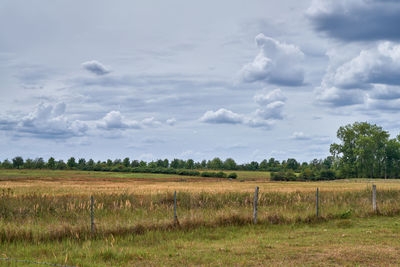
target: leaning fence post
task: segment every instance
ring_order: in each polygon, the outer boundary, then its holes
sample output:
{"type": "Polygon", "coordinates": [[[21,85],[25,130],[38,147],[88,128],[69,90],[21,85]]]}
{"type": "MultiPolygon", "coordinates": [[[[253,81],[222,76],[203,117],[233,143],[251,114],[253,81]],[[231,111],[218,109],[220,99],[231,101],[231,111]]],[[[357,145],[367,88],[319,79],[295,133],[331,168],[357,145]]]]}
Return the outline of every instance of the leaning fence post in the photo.
{"type": "Polygon", "coordinates": [[[174,193],[174,224],[177,224],[177,216],[176,211],[177,207],[177,203],[176,190],[174,193]]]}
{"type": "Polygon", "coordinates": [[[318,218],[319,214],[319,188],[317,188],[316,195],[316,215],[318,218]]]}
{"type": "Polygon", "coordinates": [[[93,204],[94,200],[93,199],[93,194],[91,197],[91,233],[93,233],[94,229],[94,220],[93,216],[94,218],[93,213],[93,204]]]}
{"type": "Polygon", "coordinates": [[[373,185],[372,196],[373,211],[376,212],[377,207],[376,206],[376,185],[373,185]]]}
{"type": "Polygon", "coordinates": [[[253,216],[254,224],[257,224],[257,212],[258,198],[258,194],[259,188],[257,185],[255,189],[254,199],[253,212],[253,216]]]}

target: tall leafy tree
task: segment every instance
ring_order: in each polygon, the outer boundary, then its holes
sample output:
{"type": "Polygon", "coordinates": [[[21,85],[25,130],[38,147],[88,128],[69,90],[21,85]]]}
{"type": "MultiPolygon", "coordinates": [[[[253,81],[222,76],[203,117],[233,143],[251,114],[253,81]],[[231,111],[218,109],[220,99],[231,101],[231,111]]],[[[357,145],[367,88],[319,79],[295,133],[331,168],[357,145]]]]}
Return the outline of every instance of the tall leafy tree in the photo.
{"type": "Polygon", "coordinates": [[[366,122],[355,122],[355,123],[340,127],[337,132],[337,137],[341,140],[341,144],[332,144],[330,147],[330,151],[333,157],[339,159],[339,166],[342,176],[349,177],[383,177],[387,166],[387,157],[386,148],[388,141],[389,133],[377,125],[366,122]]]}
{"type": "Polygon", "coordinates": [[[12,159],[13,163],[13,167],[19,169],[23,166],[24,162],[23,158],[19,156],[16,157],[12,159]]]}
{"type": "Polygon", "coordinates": [[[50,157],[47,162],[47,168],[51,169],[55,169],[56,165],[55,159],[52,157],[50,157]]]}

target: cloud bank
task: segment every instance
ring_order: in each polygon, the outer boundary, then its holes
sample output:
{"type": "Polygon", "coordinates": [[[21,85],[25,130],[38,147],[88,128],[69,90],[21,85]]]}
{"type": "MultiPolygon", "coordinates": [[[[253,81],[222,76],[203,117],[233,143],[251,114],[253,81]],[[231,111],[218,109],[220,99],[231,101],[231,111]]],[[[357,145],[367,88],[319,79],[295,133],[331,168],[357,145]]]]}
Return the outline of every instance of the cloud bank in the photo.
{"type": "Polygon", "coordinates": [[[375,107],[381,109],[383,105],[370,105],[374,103],[382,102],[384,100],[398,99],[400,95],[400,45],[388,41],[378,43],[377,47],[361,50],[359,55],[337,67],[329,70],[325,75],[320,85],[316,90],[317,100],[335,106],[346,106],[369,103],[369,107],[375,107]]]}
{"type": "Polygon", "coordinates": [[[400,28],[394,25],[400,25],[400,2],[395,0],[314,0],[306,13],[308,17],[317,31],[322,32],[331,37],[345,41],[360,41],[383,40],[400,40],[400,28]]]}

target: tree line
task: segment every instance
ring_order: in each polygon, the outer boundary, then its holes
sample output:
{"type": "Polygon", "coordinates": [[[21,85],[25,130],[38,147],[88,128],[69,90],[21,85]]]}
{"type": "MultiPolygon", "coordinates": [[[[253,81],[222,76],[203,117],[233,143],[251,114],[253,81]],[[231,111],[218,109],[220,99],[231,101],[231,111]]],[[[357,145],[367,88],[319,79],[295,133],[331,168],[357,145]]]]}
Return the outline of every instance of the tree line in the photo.
{"type": "MultiPolygon", "coordinates": [[[[254,161],[242,164],[237,164],[234,159],[230,158],[223,160],[217,157],[211,160],[204,160],[197,162],[192,159],[185,160],[179,159],[168,160],[162,159],[148,162],[141,160],[133,160],[129,158],[101,161],[96,161],[89,159],[70,157],[66,162],[50,157],[46,162],[43,158],[25,159],[19,156],[15,157],[11,161],[7,159],[0,163],[0,168],[31,169],[45,169],[98,171],[141,172],[171,173],[185,175],[202,175],[198,170],[229,170],[269,171],[273,173],[271,177],[274,180],[320,180],[342,178],[399,178],[400,172],[400,135],[395,138],[390,138],[390,134],[379,126],[365,122],[356,122],[339,128],[336,134],[341,143],[330,144],[330,156],[322,159],[314,159],[309,162],[300,162],[293,158],[281,161],[274,158],[265,159],[260,162],[254,161]]],[[[211,176],[218,177],[216,172],[207,172],[211,176]]],[[[219,172],[219,176],[223,175],[219,172]]]]}
{"type": "Polygon", "coordinates": [[[64,170],[68,169],[73,170],[100,171],[121,171],[125,169],[144,168],[150,169],[163,168],[176,169],[199,170],[228,170],[269,171],[276,172],[290,170],[298,172],[306,168],[318,169],[325,168],[330,168],[332,164],[332,156],[322,160],[315,159],[309,163],[305,162],[299,163],[296,159],[290,158],[281,162],[274,158],[266,159],[260,162],[254,161],[243,164],[237,164],[234,159],[230,158],[223,160],[217,157],[211,160],[204,160],[197,162],[191,159],[186,160],[178,159],[174,159],[170,161],[167,159],[147,162],[142,160],[131,160],[129,158],[101,161],[96,162],[92,159],[87,160],[83,158],[76,159],[75,157],[71,157],[65,162],[62,160],[56,160],[51,156],[46,162],[43,158],[29,159],[25,160],[19,156],[12,159],[11,161],[7,159],[0,163],[1,168],[30,169],[51,169],[64,170]]]}

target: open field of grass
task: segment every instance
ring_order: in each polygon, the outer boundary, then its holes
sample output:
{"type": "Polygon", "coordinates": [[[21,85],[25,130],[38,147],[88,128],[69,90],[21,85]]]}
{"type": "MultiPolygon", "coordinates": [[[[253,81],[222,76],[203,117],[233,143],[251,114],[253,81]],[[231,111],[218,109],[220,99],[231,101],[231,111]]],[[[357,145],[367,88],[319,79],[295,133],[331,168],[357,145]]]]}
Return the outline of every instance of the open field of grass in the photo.
{"type": "MultiPolygon", "coordinates": [[[[267,224],[257,225],[210,227],[202,227],[186,231],[177,230],[165,231],[152,231],[139,235],[117,236],[110,236],[106,238],[80,241],[67,239],[60,241],[51,241],[34,243],[22,241],[0,244],[0,256],[19,259],[25,259],[82,266],[165,266],[196,265],[219,266],[223,265],[236,266],[240,265],[253,266],[267,265],[272,266],[394,266],[400,265],[400,217],[394,217],[375,217],[359,219],[338,219],[326,222],[309,224],[271,225],[267,224]]],[[[8,265],[3,261],[0,265],[11,266],[40,266],[20,263],[8,265]]]]}
{"type": "Polygon", "coordinates": [[[238,171],[238,179],[232,181],[222,178],[209,178],[163,174],[135,173],[98,172],[78,171],[28,170],[8,170],[0,169],[0,190],[10,188],[13,190],[14,194],[43,193],[50,195],[63,194],[74,194],[87,195],[99,193],[125,193],[156,194],[175,191],[182,192],[208,192],[212,193],[233,192],[254,192],[255,186],[260,186],[260,192],[313,192],[318,186],[322,192],[324,191],[357,191],[364,190],[371,187],[372,183],[376,183],[379,189],[400,189],[400,180],[392,180],[353,179],[330,181],[308,182],[273,182],[269,181],[269,172],[262,172],[238,171]]]}
{"type": "Polygon", "coordinates": [[[266,173],[238,172],[240,178],[232,181],[221,178],[187,177],[174,175],[154,174],[35,170],[0,170],[0,258],[18,258],[83,266],[136,265],[186,265],[190,264],[207,265],[260,265],[266,263],[292,265],[304,264],[309,265],[363,265],[400,264],[400,240],[400,180],[370,180],[364,179],[321,182],[270,182],[266,173]],[[260,187],[258,215],[258,225],[252,225],[252,211],[255,185],[260,187]],[[372,183],[377,184],[377,213],[372,211],[371,194],[372,183]],[[94,234],[90,228],[90,195],[94,195],[94,234]],[[177,212],[179,224],[173,224],[173,193],[177,191],[177,212]],[[316,217],[316,187],[320,187],[320,217],[316,217]]]}

